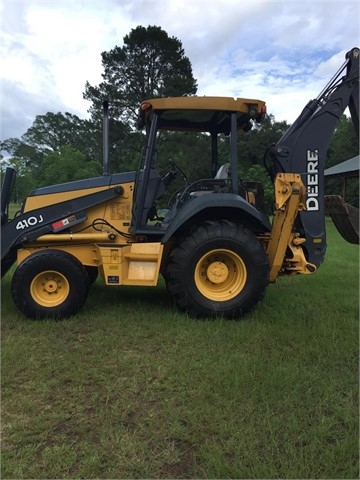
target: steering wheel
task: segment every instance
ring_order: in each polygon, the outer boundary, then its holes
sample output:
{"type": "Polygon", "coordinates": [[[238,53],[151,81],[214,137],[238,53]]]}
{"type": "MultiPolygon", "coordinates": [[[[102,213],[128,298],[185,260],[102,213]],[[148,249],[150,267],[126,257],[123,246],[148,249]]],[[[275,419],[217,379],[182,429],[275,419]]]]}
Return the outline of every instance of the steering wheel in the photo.
{"type": "Polygon", "coordinates": [[[184,171],[176,164],[173,160],[169,159],[169,162],[172,168],[181,175],[186,182],[188,181],[188,178],[184,171]]]}

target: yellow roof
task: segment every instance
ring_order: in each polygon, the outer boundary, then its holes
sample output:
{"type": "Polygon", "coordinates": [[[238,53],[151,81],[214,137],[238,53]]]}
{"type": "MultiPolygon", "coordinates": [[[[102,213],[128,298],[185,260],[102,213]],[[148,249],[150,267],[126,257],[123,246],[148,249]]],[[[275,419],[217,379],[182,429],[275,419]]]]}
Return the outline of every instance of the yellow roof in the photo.
{"type": "Polygon", "coordinates": [[[263,100],[227,97],[217,97],[205,96],[201,97],[193,96],[188,97],[177,97],[157,98],[144,101],[142,105],[149,102],[154,110],[171,109],[185,110],[189,109],[202,110],[208,110],[240,112],[247,113],[250,105],[255,107],[260,114],[262,108],[265,104],[263,100]]]}
{"type": "Polygon", "coordinates": [[[240,98],[224,97],[178,97],[158,98],[147,100],[141,103],[140,111],[142,111],[145,123],[150,123],[153,113],[156,112],[160,118],[160,123],[159,128],[163,130],[187,130],[230,133],[230,113],[237,112],[238,127],[241,128],[251,119],[259,119],[266,112],[265,102],[261,100],[240,98]]]}

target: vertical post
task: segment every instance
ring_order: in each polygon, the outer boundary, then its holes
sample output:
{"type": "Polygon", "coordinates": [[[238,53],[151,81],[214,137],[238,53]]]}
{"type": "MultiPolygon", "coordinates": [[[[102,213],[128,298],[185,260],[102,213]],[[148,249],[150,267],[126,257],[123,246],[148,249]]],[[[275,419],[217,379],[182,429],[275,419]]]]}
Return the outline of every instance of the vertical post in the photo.
{"type": "Polygon", "coordinates": [[[110,175],[109,168],[109,104],[107,100],[106,99],[103,103],[103,175],[106,176],[110,175]]]}
{"type": "Polygon", "coordinates": [[[216,132],[211,132],[211,170],[210,174],[211,178],[214,178],[216,174],[218,166],[218,136],[216,132]]]}
{"type": "Polygon", "coordinates": [[[140,168],[137,174],[134,194],[133,199],[133,222],[135,230],[136,231],[144,226],[144,223],[146,223],[144,213],[146,196],[150,178],[152,161],[154,153],[154,146],[156,141],[156,137],[158,125],[158,115],[154,113],[151,123],[149,134],[147,137],[147,143],[143,168],[140,168]]]}
{"type": "Polygon", "coordinates": [[[230,146],[231,170],[231,193],[238,194],[237,166],[237,116],[236,112],[231,113],[231,123],[230,146]]]}

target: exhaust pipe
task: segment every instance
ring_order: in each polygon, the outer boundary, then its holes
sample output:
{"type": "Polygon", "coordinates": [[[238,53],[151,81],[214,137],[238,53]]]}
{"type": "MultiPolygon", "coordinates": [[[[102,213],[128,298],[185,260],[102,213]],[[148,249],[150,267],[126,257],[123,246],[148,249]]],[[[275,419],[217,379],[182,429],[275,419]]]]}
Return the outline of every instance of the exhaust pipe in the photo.
{"type": "Polygon", "coordinates": [[[109,166],[109,104],[107,100],[106,99],[103,103],[103,175],[106,176],[110,175],[109,166]]]}

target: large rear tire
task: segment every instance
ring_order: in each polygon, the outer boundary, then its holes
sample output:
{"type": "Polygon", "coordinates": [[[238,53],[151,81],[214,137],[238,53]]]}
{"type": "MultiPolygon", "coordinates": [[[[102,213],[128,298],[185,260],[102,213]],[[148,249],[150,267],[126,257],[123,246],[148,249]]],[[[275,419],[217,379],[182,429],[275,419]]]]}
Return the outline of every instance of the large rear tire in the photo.
{"type": "Polygon", "coordinates": [[[96,281],[98,277],[98,267],[91,266],[87,266],[85,267],[88,275],[89,283],[90,286],[94,284],[96,281]]]}
{"type": "Polygon", "coordinates": [[[253,308],[264,296],[266,288],[269,282],[269,267],[268,260],[265,250],[254,234],[240,225],[225,220],[206,222],[195,230],[192,234],[186,237],[171,251],[166,269],[167,288],[172,295],[178,307],[193,317],[212,317],[221,316],[227,318],[238,318],[253,308]]]}
{"type": "Polygon", "coordinates": [[[18,309],[26,316],[30,318],[42,319],[50,317],[59,320],[76,314],[81,308],[85,302],[89,291],[89,279],[85,267],[73,256],[65,252],[47,249],[31,255],[20,264],[13,276],[11,288],[14,302],[18,309]]]}

